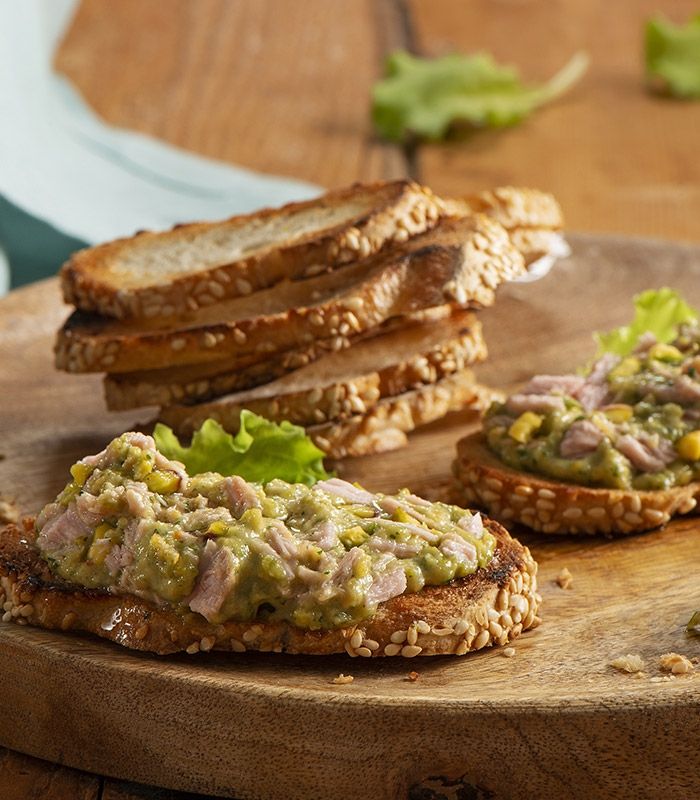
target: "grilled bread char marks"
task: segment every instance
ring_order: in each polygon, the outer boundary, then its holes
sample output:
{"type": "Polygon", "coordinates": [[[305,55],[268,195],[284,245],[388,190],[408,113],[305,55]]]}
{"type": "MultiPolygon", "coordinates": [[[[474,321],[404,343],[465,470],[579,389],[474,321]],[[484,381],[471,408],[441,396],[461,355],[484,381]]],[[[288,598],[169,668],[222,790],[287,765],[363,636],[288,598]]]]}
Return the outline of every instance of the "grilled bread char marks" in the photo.
{"type": "Polygon", "coordinates": [[[439,217],[439,203],[430,190],[409,180],[352,186],[330,192],[320,198],[230,218],[221,222],[180,225],[167,232],[146,232],[78,252],[62,267],[61,280],[65,300],[86,311],[93,311],[116,318],[177,317],[183,313],[214,304],[231,297],[244,296],[287,279],[303,279],[371,255],[391,243],[401,243],[433,226],[439,217]]]}
{"type": "Polygon", "coordinates": [[[348,339],[378,326],[390,318],[449,303],[473,307],[492,305],[498,284],[525,273],[523,256],[515,249],[504,229],[484,216],[469,218],[442,220],[432,231],[412,238],[404,247],[307,281],[287,283],[259,292],[252,297],[230,300],[208,309],[201,309],[181,319],[178,330],[159,320],[124,323],[74,312],[59,333],[56,350],[56,366],[74,372],[100,371],[119,372],[158,368],[176,358],[179,364],[210,362],[229,356],[270,354],[306,344],[313,339],[336,337],[341,349],[348,339]]]}
{"type": "Polygon", "coordinates": [[[305,630],[282,622],[259,622],[211,624],[196,613],[181,614],[132,596],[109,594],[101,591],[78,588],[55,580],[33,545],[33,520],[25,520],[24,526],[9,526],[0,532],[0,579],[10,619],[16,622],[55,630],[87,632],[133,649],[161,654],[215,650],[241,652],[248,650],[317,655],[340,653],[363,657],[462,654],[494,644],[503,645],[539,623],[537,615],[541,598],[537,593],[537,566],[529,551],[492,520],[484,521],[498,543],[491,563],[471,575],[442,586],[427,587],[415,594],[403,594],[381,604],[373,618],[346,628],[324,631],[305,630]]]}
{"type": "Polygon", "coordinates": [[[454,471],[463,501],[485,509],[487,513],[506,523],[519,522],[535,530],[550,534],[628,534],[652,529],[667,523],[673,516],[693,512],[700,494],[700,483],[695,482],[665,490],[645,491],[588,487],[560,482],[512,469],[501,462],[489,449],[480,432],[466,437],[458,443],[454,471]]]}
{"type": "Polygon", "coordinates": [[[208,418],[216,419],[229,430],[235,430],[243,407],[274,421],[285,419],[297,424],[312,425],[364,412],[382,398],[395,396],[437,381],[484,359],[487,353],[481,330],[481,325],[472,312],[459,311],[440,323],[417,324],[360,341],[340,354],[329,354],[310,364],[262,386],[194,405],[176,404],[162,410],[161,416],[164,421],[179,428],[184,420],[192,431],[208,418]]]}

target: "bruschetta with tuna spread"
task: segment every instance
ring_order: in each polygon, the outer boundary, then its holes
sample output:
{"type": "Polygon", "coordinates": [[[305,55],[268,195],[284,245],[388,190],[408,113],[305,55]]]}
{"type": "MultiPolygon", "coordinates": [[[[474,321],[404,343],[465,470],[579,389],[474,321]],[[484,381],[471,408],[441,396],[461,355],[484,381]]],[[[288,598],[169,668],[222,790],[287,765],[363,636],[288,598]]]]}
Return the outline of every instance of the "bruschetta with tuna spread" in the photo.
{"type": "Polygon", "coordinates": [[[459,507],[427,501],[404,490],[395,495],[374,494],[335,477],[309,486],[274,480],[261,484],[215,473],[188,475],[182,464],[161,454],[150,436],[132,432],[116,438],[101,453],[81,459],[71,469],[72,481],[35,519],[0,531],[0,570],[5,620],[44,627],[90,632],[132,648],[164,654],[180,651],[251,650],[317,654],[345,652],[352,656],[461,654],[492,644],[504,644],[537,621],[536,565],[529,553],[498,524],[459,507]]]}

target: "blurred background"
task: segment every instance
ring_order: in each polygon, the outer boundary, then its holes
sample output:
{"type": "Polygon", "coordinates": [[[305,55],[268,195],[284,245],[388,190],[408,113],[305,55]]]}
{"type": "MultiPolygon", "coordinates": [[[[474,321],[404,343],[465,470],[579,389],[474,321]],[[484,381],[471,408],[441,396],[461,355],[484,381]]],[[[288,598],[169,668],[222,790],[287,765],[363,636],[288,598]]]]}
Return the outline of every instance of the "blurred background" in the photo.
{"type": "Polygon", "coordinates": [[[561,203],[570,229],[700,241],[700,103],[651,93],[644,74],[644,22],[659,12],[678,24],[700,11],[698,0],[469,0],[34,0],[0,0],[0,244],[10,265],[0,266],[0,290],[52,275],[71,251],[84,244],[195,218],[213,218],[312,195],[324,187],[409,175],[448,196],[505,184],[528,185],[553,192],[561,203]],[[372,86],[383,76],[386,57],[397,48],[425,56],[487,51],[499,62],[515,65],[526,82],[545,82],[576,53],[584,50],[591,60],[587,73],[567,92],[514,127],[479,130],[445,142],[385,142],[378,137],[371,119],[372,86]]]}

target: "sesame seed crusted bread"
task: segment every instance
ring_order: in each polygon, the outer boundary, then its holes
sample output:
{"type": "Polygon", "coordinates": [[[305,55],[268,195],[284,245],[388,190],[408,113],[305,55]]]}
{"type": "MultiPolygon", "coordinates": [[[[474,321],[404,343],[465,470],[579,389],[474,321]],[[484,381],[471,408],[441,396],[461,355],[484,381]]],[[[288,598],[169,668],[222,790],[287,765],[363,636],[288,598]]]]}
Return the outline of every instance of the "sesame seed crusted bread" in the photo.
{"type": "Polygon", "coordinates": [[[180,225],[166,232],[142,232],[137,235],[79,251],[63,267],[60,274],[64,299],[79,308],[117,318],[172,317],[234,297],[243,296],[286,279],[303,279],[371,255],[391,243],[400,243],[433,226],[439,217],[438,202],[430,190],[409,180],[362,184],[330,192],[316,199],[230,218],[221,222],[180,225]]]}
{"type": "Polygon", "coordinates": [[[460,655],[492,645],[504,645],[539,623],[538,612],[541,599],[537,592],[537,565],[529,551],[496,522],[485,519],[486,528],[498,539],[492,562],[471,575],[442,586],[431,586],[413,594],[404,594],[380,604],[377,613],[368,620],[347,628],[314,631],[297,628],[284,622],[229,622],[213,625],[196,613],[181,614],[130,595],[117,595],[70,585],[55,579],[33,544],[33,520],[27,518],[22,526],[12,525],[0,531],[0,592],[3,598],[3,621],[49,629],[90,633],[130,648],[165,655],[179,652],[194,653],[212,650],[242,652],[246,650],[316,655],[346,653],[353,657],[460,655]]]}
{"type": "Polygon", "coordinates": [[[695,508],[700,491],[700,483],[696,482],[666,490],[641,491],[587,487],[555,481],[540,476],[511,469],[501,462],[488,448],[480,432],[466,437],[458,442],[454,472],[463,501],[485,509],[489,514],[505,523],[517,522],[547,534],[629,534],[656,528],[665,524],[675,515],[691,513],[695,508]]]}
{"type": "Polygon", "coordinates": [[[414,324],[360,341],[341,353],[330,353],[308,365],[267,384],[196,405],[176,405],[161,409],[160,417],[166,424],[180,428],[186,420],[187,429],[197,429],[208,417],[217,420],[228,430],[235,430],[239,422],[241,409],[246,408],[273,421],[288,420],[296,424],[311,425],[364,413],[382,398],[398,395],[424,385],[433,383],[485,358],[486,350],[479,323],[472,312],[459,310],[441,323],[414,324]]]}
{"type": "Polygon", "coordinates": [[[197,402],[259,386],[309,364],[331,353],[338,353],[352,344],[356,345],[366,339],[402,329],[408,330],[418,323],[425,327],[428,323],[441,324],[454,313],[453,306],[446,305],[392,319],[377,328],[349,339],[342,337],[315,340],[307,346],[265,356],[258,355],[228,358],[219,361],[116,374],[106,374],[104,381],[105,397],[109,410],[121,410],[146,406],[170,406],[197,402]]]}
{"type": "Polygon", "coordinates": [[[350,337],[371,330],[390,318],[450,303],[469,308],[492,305],[498,285],[525,273],[523,257],[513,245],[503,227],[484,216],[442,219],[432,231],[413,237],[405,245],[338,270],[304,281],[288,282],[244,298],[232,299],[181,317],[176,328],[164,320],[126,322],[75,312],[60,330],[56,346],[56,367],[73,372],[107,371],[113,373],[159,368],[171,363],[186,364],[216,361],[226,357],[269,354],[305,345],[315,339],[350,337]]]}
{"type": "Polygon", "coordinates": [[[472,372],[467,368],[447,376],[434,383],[428,384],[396,396],[381,399],[363,414],[358,414],[343,420],[334,420],[307,428],[307,433],[321,449],[335,459],[373,454],[400,448],[408,444],[407,434],[419,427],[441,418],[450,412],[467,409],[482,410],[496,397],[492,390],[476,383],[472,372]]]}
{"type": "Polygon", "coordinates": [[[560,206],[551,194],[532,189],[511,187],[500,187],[493,190],[470,195],[459,199],[449,199],[442,201],[442,213],[457,216],[467,216],[479,213],[485,214],[499,223],[507,230],[513,243],[522,254],[528,265],[544,255],[557,252],[561,249],[563,218],[560,206]]]}

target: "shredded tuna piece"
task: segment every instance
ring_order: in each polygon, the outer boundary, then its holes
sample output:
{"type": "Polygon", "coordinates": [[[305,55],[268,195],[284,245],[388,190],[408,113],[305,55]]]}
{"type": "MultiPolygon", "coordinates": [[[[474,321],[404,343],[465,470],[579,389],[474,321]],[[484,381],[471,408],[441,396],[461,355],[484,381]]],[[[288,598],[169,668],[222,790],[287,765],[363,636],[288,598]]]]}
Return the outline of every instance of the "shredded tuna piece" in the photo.
{"type": "Polygon", "coordinates": [[[152,516],[152,508],[149,502],[147,490],[144,484],[135,483],[126,489],[125,495],[130,512],[135,516],[140,517],[148,517],[152,516]]]}
{"type": "Polygon", "coordinates": [[[475,563],[477,556],[476,549],[472,544],[456,534],[448,534],[442,538],[439,548],[445,555],[455,558],[462,563],[471,565],[475,563]]]}
{"type": "Polygon", "coordinates": [[[231,503],[231,508],[235,516],[239,517],[247,510],[251,508],[259,508],[261,503],[255,490],[252,486],[239,476],[230,476],[225,479],[224,486],[227,495],[231,503]]]}
{"type": "Polygon", "coordinates": [[[607,376],[610,372],[620,361],[620,357],[610,353],[605,353],[595,362],[585,380],[586,385],[602,385],[606,383],[607,376]]]}
{"type": "Polygon", "coordinates": [[[440,540],[440,536],[425,528],[409,523],[399,523],[402,528],[412,533],[416,534],[430,543],[435,543],[440,540]]]}
{"type": "Polygon", "coordinates": [[[483,520],[480,513],[476,512],[469,515],[465,515],[461,517],[458,523],[459,527],[478,538],[482,538],[484,531],[484,527],[483,520]]]}
{"type": "Polygon", "coordinates": [[[560,444],[559,452],[563,458],[574,459],[585,457],[596,450],[599,444],[603,440],[604,435],[600,429],[594,424],[588,420],[580,420],[573,423],[564,436],[560,444]]]}
{"type": "Polygon", "coordinates": [[[687,375],[680,375],[674,379],[670,385],[666,384],[649,384],[643,387],[642,392],[647,391],[663,402],[684,404],[691,403],[696,403],[700,401],[700,384],[687,375]]]}
{"type": "Polygon", "coordinates": [[[506,406],[510,413],[519,415],[527,411],[531,411],[537,413],[545,413],[551,411],[563,411],[565,407],[563,397],[558,395],[548,395],[526,394],[521,393],[510,396],[506,402],[506,406]]]}
{"type": "Polygon", "coordinates": [[[631,435],[623,435],[617,439],[616,448],[629,459],[635,468],[642,472],[660,472],[675,459],[676,455],[671,445],[663,441],[654,441],[652,437],[635,437],[631,435]]]}
{"type": "Polygon", "coordinates": [[[328,519],[320,524],[311,537],[311,538],[322,550],[327,551],[332,549],[338,542],[338,534],[335,524],[328,519]]]}
{"type": "Polygon", "coordinates": [[[210,621],[219,611],[226,597],[233,587],[236,580],[236,560],[231,550],[226,547],[217,547],[216,543],[210,540],[206,543],[200,558],[200,572],[196,587],[189,599],[189,606],[192,611],[199,613],[210,621]]]}
{"type": "Polygon", "coordinates": [[[634,354],[645,354],[658,341],[655,335],[650,331],[645,331],[638,338],[636,347],[634,349],[634,354]]]}
{"type": "Polygon", "coordinates": [[[37,540],[38,545],[47,555],[55,555],[72,547],[76,540],[92,534],[92,527],[86,524],[77,512],[74,502],[62,512],[50,519],[41,530],[37,540]]]}
{"type": "Polygon", "coordinates": [[[574,375],[537,375],[532,378],[522,390],[522,394],[531,395],[559,394],[573,396],[584,384],[585,380],[582,376],[574,375]]]}
{"type": "Polygon", "coordinates": [[[364,504],[371,504],[375,496],[365,490],[361,489],[346,481],[337,478],[333,478],[325,481],[320,481],[314,485],[316,489],[320,489],[330,494],[335,495],[350,502],[364,504]]]}
{"type": "Polygon", "coordinates": [[[114,577],[123,569],[131,565],[135,559],[133,553],[126,545],[115,545],[106,556],[105,561],[105,566],[112,577],[114,577]]]}
{"type": "Polygon", "coordinates": [[[367,594],[367,599],[370,604],[380,603],[402,594],[406,591],[407,585],[406,577],[404,572],[401,568],[397,568],[381,575],[375,579],[367,594]]]}

